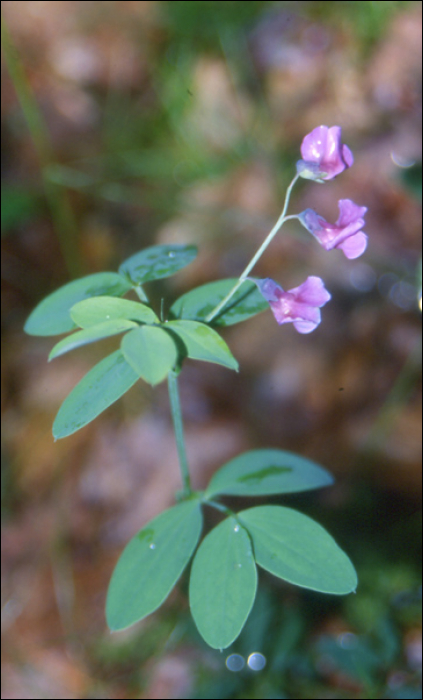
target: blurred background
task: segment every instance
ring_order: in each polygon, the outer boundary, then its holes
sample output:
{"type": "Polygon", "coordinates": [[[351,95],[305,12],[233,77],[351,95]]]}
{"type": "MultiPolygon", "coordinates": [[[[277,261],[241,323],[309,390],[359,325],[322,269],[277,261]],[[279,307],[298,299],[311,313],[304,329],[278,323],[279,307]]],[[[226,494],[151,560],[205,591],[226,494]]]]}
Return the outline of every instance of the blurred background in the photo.
{"type": "MultiPolygon", "coordinates": [[[[3,698],[421,698],[421,2],[126,2],[22,1],[3,1],[2,108],[2,622],[3,698]],[[234,645],[222,653],[207,648],[190,618],[185,575],[160,610],[124,633],[109,634],[104,619],[105,594],[113,567],[126,542],[150,519],[172,504],[180,480],[165,383],[154,389],[141,382],[84,430],[55,443],[50,428],[61,402],[82,376],[120,342],[116,337],[46,362],[55,339],[27,337],[21,329],[29,313],[42,298],[74,277],[117,268],[124,258],[153,243],[194,243],[200,248],[197,260],[174,277],[151,285],[150,293],[167,305],[190,288],[220,278],[238,276],[278,217],[304,135],[320,124],[339,125],[355,157],[354,167],[324,186],[303,180],[294,190],[289,214],[311,207],[331,222],[338,218],[337,199],[348,198],[367,209],[368,250],[361,258],[349,262],[340,251],[325,252],[295,221],[288,222],[254,270],[258,277],[272,277],[286,289],[298,285],[310,274],[321,276],[333,296],[315,333],[301,336],[290,325],[278,327],[270,311],[224,331],[224,337],[242,367],[238,375],[216,365],[187,361],[180,382],[188,451],[195,489],[204,487],[216,468],[243,450],[261,447],[291,449],[320,463],[334,474],[337,483],[330,489],[270,500],[300,509],[324,525],[353,560],[360,578],[357,593],[340,599],[295,588],[261,571],[259,593],[250,620],[234,645]]],[[[235,498],[227,504],[238,509],[252,504],[235,498]]]]}

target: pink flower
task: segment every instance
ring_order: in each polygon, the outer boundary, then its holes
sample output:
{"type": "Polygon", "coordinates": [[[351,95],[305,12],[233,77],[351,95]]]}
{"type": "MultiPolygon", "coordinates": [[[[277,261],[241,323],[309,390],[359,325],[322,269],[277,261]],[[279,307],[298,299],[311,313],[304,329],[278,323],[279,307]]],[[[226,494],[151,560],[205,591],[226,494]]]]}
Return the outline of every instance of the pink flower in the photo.
{"type": "Polygon", "coordinates": [[[309,276],[303,284],[286,292],[275,282],[271,278],[262,279],[248,278],[256,284],[260,292],[268,302],[278,324],[282,324],[292,322],[297,331],[304,334],[312,332],[319,324],[321,320],[320,308],[332,298],[324,286],[323,282],[319,277],[309,276]]]}
{"type": "Polygon", "coordinates": [[[298,217],[303,226],[313,235],[326,250],[331,250],[334,248],[341,248],[347,258],[354,259],[360,256],[365,250],[367,246],[367,235],[361,230],[365,223],[363,217],[367,210],[367,207],[361,207],[357,205],[349,199],[339,200],[338,205],[340,214],[335,224],[331,224],[321,217],[312,209],[307,209],[301,213],[298,217]]]}
{"type": "Polygon", "coordinates": [[[297,161],[297,171],[302,177],[320,182],[331,179],[353,165],[353,154],[347,146],[341,143],[341,127],[337,126],[330,127],[324,126],[319,126],[304,137],[301,147],[301,153],[303,160],[297,161]]]}

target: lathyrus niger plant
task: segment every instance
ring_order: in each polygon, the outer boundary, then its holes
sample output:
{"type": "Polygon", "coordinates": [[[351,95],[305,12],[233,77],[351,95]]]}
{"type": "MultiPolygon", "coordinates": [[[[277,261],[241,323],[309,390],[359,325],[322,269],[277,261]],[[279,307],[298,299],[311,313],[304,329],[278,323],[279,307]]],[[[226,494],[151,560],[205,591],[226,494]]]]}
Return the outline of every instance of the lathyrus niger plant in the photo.
{"type": "Polygon", "coordinates": [[[114,335],[122,335],[121,347],[94,366],[65,399],[53,424],[53,437],[62,439],[87,425],[140,379],[154,386],[167,379],[183,488],[176,496],[176,504],[147,523],[125,546],[110,580],[105,614],[110,630],[123,630],[155,611],[164,602],[192,558],[189,588],[190,609],[199,632],[211,648],[226,649],[239,635],[252,609],[257,589],[257,566],[292,584],[326,594],[343,595],[356,590],[357,578],[352,562],[320,524],[293,509],[277,505],[259,505],[235,513],[224,504],[224,495],[252,497],[305,491],[330,485],[333,479],[324,468],[297,454],[277,449],[257,449],[242,453],[217,469],[205,491],[192,491],[184,441],[178,382],[186,358],[220,364],[225,370],[238,370],[238,363],[218,331],[270,308],[279,325],[292,322],[298,333],[311,333],[321,321],[320,308],[332,298],[319,277],[311,276],[288,292],[271,279],[249,278],[249,273],[287,219],[297,219],[328,252],[339,248],[350,260],[364,253],[368,238],[362,231],[366,209],[347,199],[339,200],[339,219],[332,225],[310,208],[296,215],[286,215],[292,188],[300,176],[323,184],[353,165],[353,154],[341,141],[341,127],[318,126],[304,138],[295,176],[287,189],[283,209],[279,219],[239,278],[214,281],[187,292],[172,304],[168,318],[162,320],[150,306],[143,284],[174,275],[194,259],[197,252],[193,245],[158,245],[142,250],[123,262],[118,271],[97,273],[72,281],[45,298],[31,313],[24,328],[28,334],[45,336],[69,333],[52,348],[49,361],[80,346],[114,335]],[[202,508],[213,507],[222,513],[222,521],[199,543],[202,531],[202,508]],[[122,298],[133,290],[140,301],[122,298]]]}

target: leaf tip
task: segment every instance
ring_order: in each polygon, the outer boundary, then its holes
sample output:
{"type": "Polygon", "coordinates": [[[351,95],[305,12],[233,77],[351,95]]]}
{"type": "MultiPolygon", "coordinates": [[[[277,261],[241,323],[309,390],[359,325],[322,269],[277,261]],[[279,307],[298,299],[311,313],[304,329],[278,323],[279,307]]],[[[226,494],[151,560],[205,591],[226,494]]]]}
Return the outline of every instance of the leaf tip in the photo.
{"type": "Polygon", "coordinates": [[[61,434],[55,430],[55,426],[53,423],[52,433],[54,440],[54,442],[58,442],[56,441],[60,439],[67,436],[61,434]]]}
{"type": "Polygon", "coordinates": [[[114,624],[113,623],[113,622],[108,619],[107,614],[106,615],[106,622],[108,629],[111,634],[113,634],[119,631],[119,626],[114,624]]]}

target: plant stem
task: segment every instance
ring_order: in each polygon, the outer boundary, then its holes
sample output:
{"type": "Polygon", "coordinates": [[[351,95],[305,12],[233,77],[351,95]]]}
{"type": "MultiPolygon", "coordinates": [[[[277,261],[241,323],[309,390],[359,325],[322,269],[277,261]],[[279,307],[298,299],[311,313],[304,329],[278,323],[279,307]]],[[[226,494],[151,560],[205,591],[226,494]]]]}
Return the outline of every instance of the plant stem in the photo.
{"type": "Polygon", "coordinates": [[[236,517],[236,513],[234,513],[231,509],[224,505],[216,501],[210,500],[204,500],[203,503],[212,507],[224,513],[229,516],[233,516],[236,517]]]}
{"type": "Polygon", "coordinates": [[[77,229],[69,202],[63,189],[49,178],[49,170],[54,163],[53,151],[46,126],[42,115],[38,107],[17,51],[14,45],[3,17],[1,23],[1,34],[3,51],[10,77],[14,87],[39,160],[45,195],[50,211],[65,263],[71,277],[79,276],[82,272],[81,266],[76,245],[77,237],[77,229]]]}
{"type": "Polygon", "coordinates": [[[293,218],[297,218],[297,216],[285,216],[287,210],[292,189],[300,175],[297,173],[287,188],[283,209],[276,223],[258,250],[242,273],[234,286],[226,296],[210,313],[205,320],[206,322],[210,322],[228,302],[245,280],[247,276],[268,246],[285,221],[293,218]]]}
{"type": "Polygon", "coordinates": [[[182,479],[184,496],[188,497],[192,492],[184,438],[182,417],[176,373],[171,370],[168,374],[168,385],[171,410],[174,428],[180,468],[182,479]]]}

